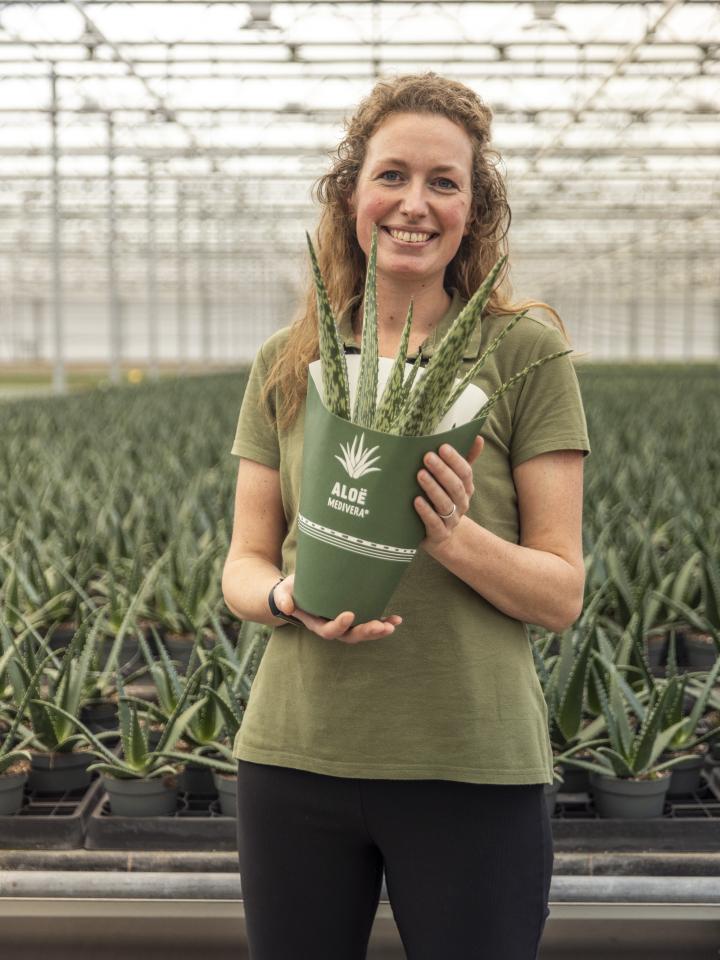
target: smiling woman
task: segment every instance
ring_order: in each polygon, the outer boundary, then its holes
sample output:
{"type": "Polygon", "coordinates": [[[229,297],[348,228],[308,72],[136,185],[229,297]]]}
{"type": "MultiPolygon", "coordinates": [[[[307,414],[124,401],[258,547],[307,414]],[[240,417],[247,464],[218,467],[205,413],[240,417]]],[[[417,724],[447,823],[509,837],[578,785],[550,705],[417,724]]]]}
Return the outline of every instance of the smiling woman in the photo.
{"type": "MultiPolygon", "coordinates": [[[[590,450],[578,382],[570,355],[553,360],[501,395],[468,457],[446,443],[424,458],[413,503],[427,533],[379,619],[356,624],[351,609],[330,620],[308,614],[294,600],[305,423],[308,365],[319,358],[318,310],[313,276],[308,263],[307,294],[293,323],[275,332],[260,348],[249,376],[231,452],[240,457],[233,536],[223,578],[225,601],[240,616],[274,625],[232,753],[238,760],[238,840],[250,953],[259,960],[293,954],[320,957],[364,957],[384,871],[394,913],[408,956],[467,960],[481,941],[488,956],[512,960],[534,960],[546,916],[554,851],[543,787],[554,779],[547,709],[534,667],[527,623],[562,629],[576,617],[584,587],[581,539],[582,459],[590,450]],[[310,883],[296,883],[297,862],[313,872],[310,883]]],[[[489,145],[491,111],[471,89],[455,81],[427,74],[379,81],[351,118],[331,169],[317,183],[322,209],[314,245],[344,350],[356,352],[362,339],[363,299],[373,228],[377,224],[376,274],[378,350],[387,357],[396,353],[411,297],[415,308],[407,359],[433,357],[455,320],[504,254],[509,209],[489,145]]],[[[488,396],[539,358],[568,347],[562,329],[526,314],[538,301],[511,303],[504,259],[484,311],[475,324],[462,357],[462,375],[468,374],[514,315],[525,312],[473,380],[488,396]]],[[[381,553],[388,544],[375,537],[370,546],[381,553]]]]}
{"type": "MultiPolygon", "coordinates": [[[[372,225],[377,222],[379,229],[377,271],[378,330],[392,341],[397,341],[403,327],[409,301],[413,298],[413,334],[425,339],[449,307],[450,297],[444,287],[445,269],[455,255],[462,239],[468,233],[472,209],[472,142],[461,126],[444,116],[406,112],[390,114],[379,126],[369,141],[365,158],[348,201],[349,211],[354,218],[357,241],[365,255],[369,256],[372,225]],[[454,173],[454,180],[441,176],[440,171],[454,173]],[[452,163],[444,162],[451,157],[457,159],[452,163]]],[[[362,331],[363,303],[360,303],[353,319],[353,330],[362,331]]]]}

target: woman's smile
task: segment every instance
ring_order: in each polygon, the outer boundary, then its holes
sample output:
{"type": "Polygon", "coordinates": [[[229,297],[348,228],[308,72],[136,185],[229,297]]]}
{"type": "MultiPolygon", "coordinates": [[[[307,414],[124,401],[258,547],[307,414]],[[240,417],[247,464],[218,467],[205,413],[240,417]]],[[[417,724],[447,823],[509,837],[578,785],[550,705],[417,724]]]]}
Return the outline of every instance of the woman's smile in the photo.
{"type": "Polygon", "coordinates": [[[393,243],[406,248],[414,247],[421,248],[425,248],[437,238],[438,234],[433,232],[417,230],[397,230],[383,225],[380,230],[389,236],[393,243]]]}

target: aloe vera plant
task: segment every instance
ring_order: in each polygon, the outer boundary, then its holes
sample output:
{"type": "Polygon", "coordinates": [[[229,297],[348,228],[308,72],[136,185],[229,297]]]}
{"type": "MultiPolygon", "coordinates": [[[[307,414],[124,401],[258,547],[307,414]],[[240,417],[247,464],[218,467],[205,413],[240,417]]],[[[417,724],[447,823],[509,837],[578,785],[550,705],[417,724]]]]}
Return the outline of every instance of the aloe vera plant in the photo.
{"type": "MultiPolygon", "coordinates": [[[[420,355],[416,359],[410,374],[406,377],[406,361],[413,311],[411,300],[397,355],[380,400],[376,403],[378,378],[378,345],[376,283],[377,225],[373,224],[365,287],[359,381],[351,418],[348,372],[344,351],[310,236],[306,233],[311,258],[318,308],[320,356],[325,404],[331,412],[358,425],[395,435],[418,436],[431,434],[505,336],[527,311],[516,314],[456,386],[455,381],[467,344],[490,297],[496,279],[508,256],[501,256],[445,334],[421,378],[417,377],[420,355]]],[[[566,350],[548,355],[530,364],[499,387],[472,419],[487,415],[494,405],[507,390],[541,365],[571,352],[566,350]]]]}

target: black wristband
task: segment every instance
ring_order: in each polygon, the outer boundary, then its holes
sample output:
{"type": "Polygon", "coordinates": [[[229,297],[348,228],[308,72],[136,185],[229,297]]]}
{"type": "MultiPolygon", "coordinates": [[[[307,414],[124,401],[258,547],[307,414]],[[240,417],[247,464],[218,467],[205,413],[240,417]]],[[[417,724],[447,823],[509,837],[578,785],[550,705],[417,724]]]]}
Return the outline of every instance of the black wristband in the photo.
{"type": "Polygon", "coordinates": [[[271,612],[274,616],[287,622],[302,625],[302,621],[291,615],[285,615],[277,606],[274,599],[274,591],[278,584],[286,578],[283,577],[274,584],[269,593],[268,598],[268,605],[271,612]]]}

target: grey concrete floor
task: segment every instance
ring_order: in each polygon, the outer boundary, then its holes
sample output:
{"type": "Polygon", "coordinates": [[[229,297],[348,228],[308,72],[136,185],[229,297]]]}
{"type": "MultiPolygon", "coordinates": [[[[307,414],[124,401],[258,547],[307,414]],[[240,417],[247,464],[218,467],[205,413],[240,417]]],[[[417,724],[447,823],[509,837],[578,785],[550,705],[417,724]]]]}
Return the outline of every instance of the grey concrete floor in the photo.
{"type": "MultiPolygon", "coordinates": [[[[6,960],[95,960],[99,955],[105,960],[210,960],[248,960],[241,903],[232,900],[215,903],[182,901],[183,916],[168,906],[165,916],[155,916],[147,901],[125,901],[122,907],[82,918],[76,901],[57,901],[43,913],[28,900],[14,911],[5,911],[0,924],[0,955],[6,960]]],[[[643,918],[620,917],[621,909],[614,910],[615,916],[573,917],[580,904],[551,904],[551,914],[546,924],[539,960],[711,960],[720,958],[720,913],[713,918],[643,918]]],[[[371,936],[367,960],[405,960],[405,955],[388,902],[381,901],[371,936]]],[[[498,957],[488,957],[479,949],[466,960],[504,960],[498,957]]]]}

